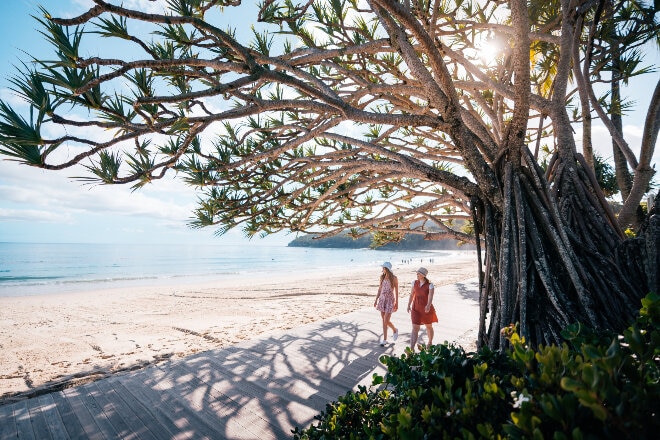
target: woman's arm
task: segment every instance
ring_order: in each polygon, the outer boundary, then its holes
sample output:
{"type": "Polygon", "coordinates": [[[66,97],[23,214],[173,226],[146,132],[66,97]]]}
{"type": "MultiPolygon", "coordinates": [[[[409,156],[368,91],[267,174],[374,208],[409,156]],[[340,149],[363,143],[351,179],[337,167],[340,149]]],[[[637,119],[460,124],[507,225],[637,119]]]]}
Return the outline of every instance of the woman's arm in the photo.
{"type": "Polygon", "coordinates": [[[376,305],[381,292],[382,284],[382,280],[381,280],[376,297],[374,303],[374,308],[376,305]]]}
{"type": "Polygon", "coordinates": [[[434,286],[435,285],[431,284],[429,286],[429,292],[427,304],[425,307],[425,312],[427,313],[430,311],[432,304],[434,293],[434,286]]]}
{"type": "Polygon", "coordinates": [[[398,279],[395,275],[393,281],[393,289],[395,294],[394,311],[395,311],[398,309],[399,293],[398,283],[398,279]]]}
{"type": "Polygon", "coordinates": [[[409,313],[411,309],[411,304],[414,298],[415,292],[415,282],[417,281],[414,281],[412,285],[411,292],[408,303],[407,310],[409,313]]]}

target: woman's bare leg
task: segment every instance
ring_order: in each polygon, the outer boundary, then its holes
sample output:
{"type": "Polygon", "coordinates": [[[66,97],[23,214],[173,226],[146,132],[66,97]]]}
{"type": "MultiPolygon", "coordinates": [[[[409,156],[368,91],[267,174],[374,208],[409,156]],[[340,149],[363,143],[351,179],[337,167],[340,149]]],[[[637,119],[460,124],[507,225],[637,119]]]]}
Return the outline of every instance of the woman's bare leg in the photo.
{"type": "Polygon", "coordinates": [[[398,330],[397,330],[396,326],[392,323],[391,318],[391,314],[387,314],[387,318],[386,316],[387,322],[387,326],[392,329],[393,333],[397,333],[398,330]]]}
{"type": "Polygon", "coordinates": [[[390,321],[391,313],[381,312],[382,323],[383,329],[383,340],[387,340],[387,335],[388,329],[391,325],[390,321]]]}
{"type": "Polygon", "coordinates": [[[430,348],[432,344],[434,335],[434,330],[432,324],[426,324],[426,330],[428,338],[427,348],[430,348]]]}
{"type": "Polygon", "coordinates": [[[413,352],[415,351],[415,348],[417,344],[418,336],[420,328],[420,325],[417,325],[413,324],[412,327],[411,338],[410,343],[410,347],[413,352]]]}

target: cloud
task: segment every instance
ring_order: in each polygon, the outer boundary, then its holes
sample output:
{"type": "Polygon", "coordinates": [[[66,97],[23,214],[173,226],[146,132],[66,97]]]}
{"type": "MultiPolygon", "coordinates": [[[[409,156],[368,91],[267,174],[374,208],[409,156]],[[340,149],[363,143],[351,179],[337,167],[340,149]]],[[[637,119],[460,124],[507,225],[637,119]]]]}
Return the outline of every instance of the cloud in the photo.
{"type": "MultiPolygon", "coordinates": [[[[0,208],[0,222],[5,221],[21,221],[41,223],[66,223],[68,224],[73,222],[73,218],[69,215],[65,213],[64,214],[56,213],[46,210],[22,209],[10,209],[0,208]]],[[[0,195],[2,192],[0,188],[0,195]]]]}
{"type": "Polygon", "coordinates": [[[81,175],[69,170],[66,176],[61,172],[41,170],[0,160],[0,207],[13,210],[15,216],[18,210],[24,210],[28,217],[33,210],[46,210],[53,213],[52,219],[69,219],[81,213],[88,213],[98,215],[111,215],[147,217],[164,222],[185,223],[191,215],[196,198],[192,189],[171,178],[166,178],[140,190],[132,191],[129,187],[120,185],[111,186],[87,185],[72,180],[68,175],[72,174],[81,175]]]}
{"type": "MultiPolygon", "coordinates": [[[[133,9],[148,13],[162,13],[167,5],[167,0],[154,0],[156,1],[148,0],[118,0],[114,1],[110,0],[109,3],[124,7],[128,9],[133,9]]],[[[77,5],[82,9],[88,9],[96,5],[90,0],[73,0],[73,3],[77,5]]]]}
{"type": "Polygon", "coordinates": [[[28,106],[27,102],[24,99],[17,95],[17,93],[12,90],[8,88],[0,89],[0,99],[12,107],[17,108],[27,108],[28,106]]]}
{"type": "MultiPolygon", "coordinates": [[[[612,147],[612,139],[606,127],[601,124],[595,124],[592,128],[592,143],[595,153],[610,162],[613,156],[612,147]]],[[[624,138],[635,155],[639,157],[643,133],[643,127],[638,125],[626,124],[623,128],[624,138]]],[[[582,133],[581,126],[575,125],[576,130],[575,141],[579,151],[581,151],[582,133]]],[[[651,163],[652,165],[660,160],[660,150],[656,142],[656,146],[651,163]]]]}

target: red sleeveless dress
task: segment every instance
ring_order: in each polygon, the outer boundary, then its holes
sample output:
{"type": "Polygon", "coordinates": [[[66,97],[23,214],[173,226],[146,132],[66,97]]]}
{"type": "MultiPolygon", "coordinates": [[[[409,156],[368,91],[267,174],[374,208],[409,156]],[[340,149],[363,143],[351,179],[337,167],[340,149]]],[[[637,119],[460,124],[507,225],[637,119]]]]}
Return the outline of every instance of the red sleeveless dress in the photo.
{"type": "Polygon", "coordinates": [[[417,325],[423,325],[438,322],[438,319],[433,305],[432,304],[428,313],[425,312],[425,308],[428,302],[429,291],[430,283],[426,282],[423,286],[420,286],[419,280],[415,280],[413,286],[413,292],[414,298],[411,307],[411,316],[412,324],[417,325]]]}

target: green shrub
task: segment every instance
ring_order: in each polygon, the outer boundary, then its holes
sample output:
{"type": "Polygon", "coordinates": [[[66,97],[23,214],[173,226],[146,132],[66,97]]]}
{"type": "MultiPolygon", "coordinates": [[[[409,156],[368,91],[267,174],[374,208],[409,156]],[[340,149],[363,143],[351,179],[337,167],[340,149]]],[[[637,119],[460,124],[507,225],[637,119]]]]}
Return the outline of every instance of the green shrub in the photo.
{"type": "Polygon", "coordinates": [[[561,346],[530,348],[514,329],[508,329],[509,348],[501,353],[482,348],[476,353],[468,353],[454,345],[437,345],[417,353],[407,352],[399,357],[381,357],[388,370],[385,377],[374,375],[373,386],[348,393],[326,407],[313,425],[305,429],[295,428],[294,439],[476,439],[480,438],[541,439],[636,439],[657,438],[660,428],[660,296],[651,293],[643,301],[639,317],[622,335],[598,334],[578,324],[568,327],[563,334],[565,341],[561,346]]]}

